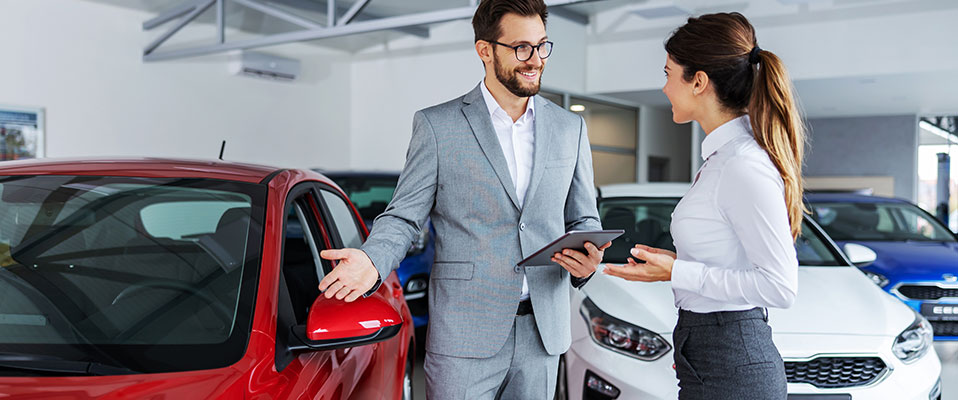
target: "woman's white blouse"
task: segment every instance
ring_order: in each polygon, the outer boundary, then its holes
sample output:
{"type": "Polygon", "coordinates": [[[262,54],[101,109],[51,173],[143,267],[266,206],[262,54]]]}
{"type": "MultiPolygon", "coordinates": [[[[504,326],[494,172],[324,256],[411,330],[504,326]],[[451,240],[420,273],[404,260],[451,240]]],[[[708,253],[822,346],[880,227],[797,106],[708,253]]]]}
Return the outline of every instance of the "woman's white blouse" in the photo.
{"type": "Polygon", "coordinates": [[[797,292],[798,263],[784,198],[784,185],[781,176],[767,154],[753,138],[748,115],[729,121],[708,134],[701,146],[704,161],[691,188],[674,210],[671,226],[677,257],[672,270],[672,285],[676,307],[695,312],[736,311],[759,307],[788,308],[793,302],[797,292]]]}

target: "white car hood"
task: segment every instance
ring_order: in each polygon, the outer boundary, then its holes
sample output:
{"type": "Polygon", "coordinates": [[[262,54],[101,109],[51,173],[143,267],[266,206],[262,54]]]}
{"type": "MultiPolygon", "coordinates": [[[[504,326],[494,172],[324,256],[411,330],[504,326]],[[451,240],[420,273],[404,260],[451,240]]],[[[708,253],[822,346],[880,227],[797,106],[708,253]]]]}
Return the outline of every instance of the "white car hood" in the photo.
{"type": "MultiPolygon", "coordinates": [[[[826,334],[884,336],[897,336],[914,321],[914,313],[905,305],[879,288],[854,267],[800,267],[798,297],[790,309],[770,309],[770,324],[776,334],[826,334]]],[[[597,307],[609,315],[660,334],[670,334],[677,320],[677,312],[670,284],[666,282],[649,283],[631,282],[605,275],[599,271],[582,290],[597,307]]]]}

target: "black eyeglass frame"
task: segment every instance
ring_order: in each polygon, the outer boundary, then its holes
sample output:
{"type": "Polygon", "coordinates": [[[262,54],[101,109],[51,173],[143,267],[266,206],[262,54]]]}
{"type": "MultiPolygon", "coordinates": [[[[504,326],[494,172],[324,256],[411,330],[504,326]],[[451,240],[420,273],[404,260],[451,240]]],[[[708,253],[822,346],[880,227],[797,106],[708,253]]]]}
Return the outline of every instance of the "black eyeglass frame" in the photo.
{"type": "Polygon", "coordinates": [[[525,62],[532,58],[533,54],[539,55],[540,59],[546,59],[551,55],[554,45],[553,41],[545,41],[537,45],[533,45],[526,43],[514,46],[496,41],[491,40],[486,42],[488,42],[495,45],[499,45],[513,49],[515,53],[516,59],[521,62],[525,62]],[[524,59],[520,58],[518,54],[518,49],[524,46],[529,46],[534,50],[531,50],[528,57],[524,59]],[[541,47],[549,43],[549,53],[542,57],[541,47]]]}

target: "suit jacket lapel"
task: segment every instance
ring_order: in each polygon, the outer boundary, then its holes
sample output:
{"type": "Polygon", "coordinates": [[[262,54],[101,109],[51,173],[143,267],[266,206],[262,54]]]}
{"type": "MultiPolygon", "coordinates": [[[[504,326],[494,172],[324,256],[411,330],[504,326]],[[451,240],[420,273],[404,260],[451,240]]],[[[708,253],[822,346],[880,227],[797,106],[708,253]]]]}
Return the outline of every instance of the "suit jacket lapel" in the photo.
{"type": "Polygon", "coordinates": [[[551,139],[550,135],[554,128],[551,124],[554,118],[547,114],[545,106],[545,99],[537,95],[534,102],[535,114],[534,141],[534,146],[533,167],[530,182],[524,199],[527,204],[532,199],[536,189],[542,178],[545,168],[545,162],[548,156],[551,139]]]}
{"type": "Polygon", "coordinates": [[[502,148],[499,142],[486,105],[478,86],[463,98],[464,105],[462,109],[484,154],[489,161],[512,202],[517,209],[521,209],[517,198],[515,186],[512,180],[502,148]]]}

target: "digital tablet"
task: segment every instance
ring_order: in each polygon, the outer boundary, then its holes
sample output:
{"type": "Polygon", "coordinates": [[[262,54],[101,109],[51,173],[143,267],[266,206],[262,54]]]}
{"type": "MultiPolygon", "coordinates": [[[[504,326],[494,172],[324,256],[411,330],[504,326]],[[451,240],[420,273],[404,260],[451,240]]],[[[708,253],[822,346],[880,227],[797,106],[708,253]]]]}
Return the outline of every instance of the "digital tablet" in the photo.
{"type": "Polygon", "coordinates": [[[519,266],[539,266],[558,265],[551,260],[553,255],[560,252],[564,249],[571,249],[579,251],[583,253],[587,253],[584,246],[585,242],[590,242],[598,247],[624,234],[624,230],[618,230],[578,231],[571,231],[566,233],[529,256],[518,263],[519,266]]]}

